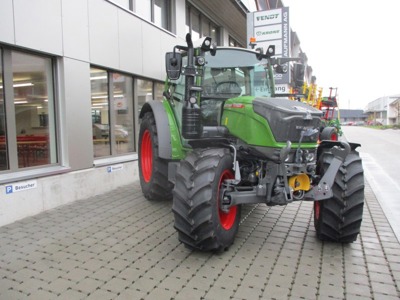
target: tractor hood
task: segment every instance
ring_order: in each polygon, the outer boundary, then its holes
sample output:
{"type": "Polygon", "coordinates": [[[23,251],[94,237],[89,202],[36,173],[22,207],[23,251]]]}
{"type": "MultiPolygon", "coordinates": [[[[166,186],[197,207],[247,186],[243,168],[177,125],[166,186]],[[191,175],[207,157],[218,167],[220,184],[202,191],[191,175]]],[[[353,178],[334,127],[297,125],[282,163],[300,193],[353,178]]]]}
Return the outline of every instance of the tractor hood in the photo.
{"type": "MultiPolygon", "coordinates": [[[[302,102],[281,98],[255,98],[253,101],[253,108],[255,113],[266,119],[277,142],[285,142],[289,139],[292,143],[300,141],[301,131],[308,128],[315,129],[319,129],[321,120],[322,112],[317,109],[302,102]]],[[[302,141],[305,142],[316,142],[318,138],[318,134],[315,135],[304,137],[302,141]]]]}
{"type": "Polygon", "coordinates": [[[222,120],[222,125],[226,126],[231,134],[241,139],[250,145],[265,147],[280,147],[285,144],[288,140],[293,143],[297,143],[301,142],[316,145],[318,138],[318,132],[310,136],[303,136],[301,141],[302,131],[309,129],[319,129],[320,125],[322,112],[304,103],[282,98],[256,97],[246,96],[248,97],[240,97],[227,100],[224,105],[222,120]]]}

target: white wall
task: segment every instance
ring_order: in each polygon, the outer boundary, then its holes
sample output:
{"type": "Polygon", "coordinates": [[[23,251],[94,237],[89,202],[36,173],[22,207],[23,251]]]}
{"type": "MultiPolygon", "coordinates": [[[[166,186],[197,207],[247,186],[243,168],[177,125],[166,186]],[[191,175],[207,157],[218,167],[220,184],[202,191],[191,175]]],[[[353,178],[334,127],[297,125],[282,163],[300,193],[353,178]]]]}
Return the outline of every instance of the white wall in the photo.
{"type": "MultiPolygon", "coordinates": [[[[30,179],[26,182],[36,182],[36,188],[6,194],[6,188],[10,184],[0,185],[0,226],[6,225],[22,218],[34,215],[47,210],[79,200],[85,199],[116,189],[120,186],[133,183],[138,177],[138,170],[136,162],[130,162],[119,165],[114,165],[115,171],[108,172],[107,166],[103,167],[95,168],[35,179],[30,179]],[[122,170],[117,168],[122,166],[122,170]]],[[[19,184],[17,182],[12,184],[19,184]]]]}
{"type": "Polygon", "coordinates": [[[0,41],[5,42],[3,43],[15,44],[14,30],[13,11],[13,0],[2,0],[1,2],[0,17],[0,41]]]}
{"type": "Polygon", "coordinates": [[[13,7],[15,31],[15,41],[16,45],[34,49],[58,55],[63,55],[63,50],[62,35],[63,37],[61,14],[62,16],[61,4],[61,0],[55,0],[51,1],[47,0],[35,0],[31,1],[19,0],[13,0],[13,7]]]}
{"type": "Polygon", "coordinates": [[[88,1],[78,0],[70,0],[66,1],[62,1],[62,8],[63,44],[63,55],[66,57],[73,58],[84,61],[89,61],[89,38],[88,1]]]}
{"type": "Polygon", "coordinates": [[[179,38],[175,35],[167,32],[105,0],[2,0],[0,12],[0,42],[59,56],[63,56],[93,64],[155,79],[164,80],[165,76],[164,55],[166,51],[171,51],[172,47],[183,40],[185,27],[185,4],[184,0],[177,0],[177,22],[183,22],[176,25],[179,38]]]}
{"type": "Polygon", "coordinates": [[[63,130],[62,139],[60,140],[62,153],[67,153],[64,164],[68,166],[73,170],[89,168],[93,167],[93,153],[92,130],[91,107],[91,86],[88,78],[90,70],[90,64],[86,62],[67,58],[62,59],[63,88],[64,92],[60,96],[60,119],[61,129],[63,130]]]}
{"type": "Polygon", "coordinates": [[[107,161],[100,161],[104,166],[94,167],[92,138],[90,68],[92,64],[97,66],[163,81],[165,77],[165,52],[171,51],[174,45],[181,44],[185,34],[185,0],[177,0],[176,25],[180,38],[149,23],[109,2],[101,0],[1,0],[0,11],[0,43],[47,54],[56,57],[57,65],[57,87],[58,135],[61,167],[51,167],[50,173],[43,176],[43,169],[16,172],[11,174],[14,181],[0,186],[0,226],[10,223],[22,218],[77,200],[83,199],[115,189],[122,185],[133,183],[138,177],[136,154],[107,161]],[[37,182],[37,188],[6,195],[6,186],[30,180],[37,182]],[[107,164],[123,166],[123,170],[107,173],[107,164]]]}

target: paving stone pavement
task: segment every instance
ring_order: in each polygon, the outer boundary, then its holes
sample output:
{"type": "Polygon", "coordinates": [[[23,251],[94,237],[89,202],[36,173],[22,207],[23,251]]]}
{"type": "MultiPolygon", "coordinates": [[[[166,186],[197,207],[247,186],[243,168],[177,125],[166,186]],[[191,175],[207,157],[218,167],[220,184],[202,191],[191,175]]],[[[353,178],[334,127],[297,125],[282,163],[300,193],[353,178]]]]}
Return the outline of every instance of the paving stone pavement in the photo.
{"type": "Polygon", "coordinates": [[[264,205],[245,206],[242,211],[242,220],[235,243],[229,250],[221,254],[191,252],[179,242],[174,228],[170,202],[147,201],[142,195],[138,182],[112,192],[77,202],[30,217],[0,228],[0,299],[157,299],[318,299],[400,299],[400,246],[370,186],[366,186],[366,199],[361,234],[356,242],[349,244],[335,244],[316,240],[311,202],[298,202],[285,206],[268,207],[264,205]]]}

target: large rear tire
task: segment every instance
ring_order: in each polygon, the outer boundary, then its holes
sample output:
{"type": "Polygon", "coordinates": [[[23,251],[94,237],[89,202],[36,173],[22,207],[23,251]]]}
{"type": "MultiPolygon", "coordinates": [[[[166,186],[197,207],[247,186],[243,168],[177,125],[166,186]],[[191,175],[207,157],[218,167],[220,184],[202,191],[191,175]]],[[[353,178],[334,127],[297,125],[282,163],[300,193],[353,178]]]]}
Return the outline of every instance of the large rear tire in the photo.
{"type": "Polygon", "coordinates": [[[142,191],[145,197],[150,200],[164,199],[168,200],[172,199],[172,194],[173,184],[168,181],[168,161],[163,159],[158,156],[158,150],[159,148],[157,130],[155,119],[152,112],[147,112],[142,119],[140,126],[139,139],[139,174],[142,191]]]}
{"type": "Polygon", "coordinates": [[[189,154],[180,164],[177,170],[175,187],[173,193],[173,205],[172,209],[174,214],[175,222],[174,226],[178,232],[179,240],[185,244],[188,248],[206,251],[213,251],[220,252],[226,250],[234,241],[239,226],[241,207],[237,206],[231,207],[228,212],[221,211],[219,203],[220,199],[220,189],[225,179],[230,179],[234,178],[234,174],[232,170],[233,163],[233,159],[228,149],[205,149],[201,150],[196,150],[189,154]]]}
{"type": "MultiPolygon", "coordinates": [[[[320,240],[347,243],[355,241],[360,231],[362,221],[364,201],[364,179],[362,162],[357,151],[354,150],[349,153],[336,175],[333,187],[333,197],[329,199],[314,202],[314,224],[317,235],[320,240]]],[[[318,168],[321,176],[323,176],[332,161],[333,156],[329,149],[324,149],[321,154],[318,161],[318,168]]]]}

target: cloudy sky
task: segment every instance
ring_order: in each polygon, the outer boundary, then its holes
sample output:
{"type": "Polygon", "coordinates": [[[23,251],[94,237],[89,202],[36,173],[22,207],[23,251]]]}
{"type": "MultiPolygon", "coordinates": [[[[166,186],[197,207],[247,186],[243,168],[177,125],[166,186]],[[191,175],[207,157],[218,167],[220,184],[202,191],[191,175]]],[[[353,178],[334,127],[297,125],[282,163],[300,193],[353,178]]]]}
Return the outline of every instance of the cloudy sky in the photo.
{"type": "Polygon", "coordinates": [[[370,102],[380,97],[400,94],[400,0],[365,1],[357,0],[283,0],[284,5],[289,7],[291,29],[298,34],[301,44],[302,51],[307,54],[309,64],[313,69],[313,73],[317,78],[317,85],[323,88],[325,96],[329,95],[329,87],[338,87],[339,104],[340,108],[363,109],[370,102]]]}

